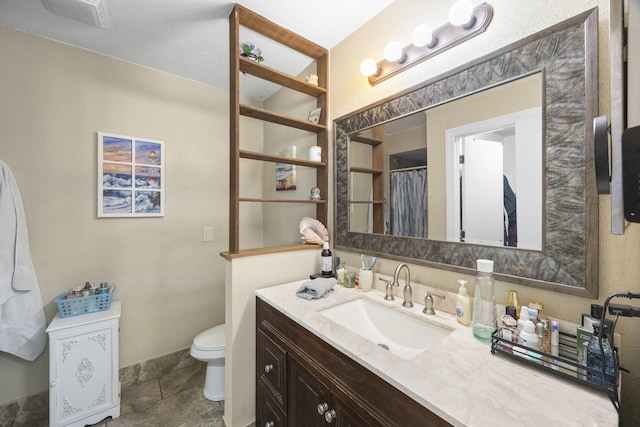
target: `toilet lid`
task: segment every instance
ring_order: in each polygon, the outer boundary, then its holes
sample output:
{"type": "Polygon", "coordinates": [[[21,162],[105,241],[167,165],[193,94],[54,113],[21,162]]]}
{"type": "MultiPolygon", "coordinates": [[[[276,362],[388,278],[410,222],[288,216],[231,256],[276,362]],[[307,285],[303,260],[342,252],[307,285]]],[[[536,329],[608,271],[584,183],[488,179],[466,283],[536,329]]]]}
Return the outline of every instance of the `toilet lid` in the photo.
{"type": "Polygon", "coordinates": [[[196,349],[203,350],[223,350],[225,346],[225,326],[226,325],[222,324],[204,331],[196,336],[193,341],[193,345],[196,349]]]}

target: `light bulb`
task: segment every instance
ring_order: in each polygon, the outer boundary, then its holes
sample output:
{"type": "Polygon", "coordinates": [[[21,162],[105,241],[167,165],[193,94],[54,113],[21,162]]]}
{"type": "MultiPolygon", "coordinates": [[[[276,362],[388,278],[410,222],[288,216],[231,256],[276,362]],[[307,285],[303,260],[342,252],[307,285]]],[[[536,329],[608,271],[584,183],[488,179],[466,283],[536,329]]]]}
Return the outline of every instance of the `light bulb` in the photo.
{"type": "Polygon", "coordinates": [[[433,42],[434,37],[432,27],[427,24],[421,24],[414,29],[412,33],[412,44],[417,47],[422,47],[426,46],[433,47],[434,43],[433,42]]]}
{"type": "Polygon", "coordinates": [[[373,59],[369,58],[367,58],[362,62],[360,66],[360,70],[363,75],[368,77],[374,75],[378,72],[378,68],[376,63],[373,59]]]}
{"type": "Polygon", "coordinates": [[[400,43],[396,41],[392,41],[386,46],[384,50],[384,56],[387,61],[392,62],[402,62],[406,56],[400,43]]]}
{"type": "Polygon", "coordinates": [[[452,25],[461,26],[468,28],[472,25],[474,20],[473,13],[473,5],[471,0],[457,0],[451,7],[449,14],[449,20],[452,25]]]}

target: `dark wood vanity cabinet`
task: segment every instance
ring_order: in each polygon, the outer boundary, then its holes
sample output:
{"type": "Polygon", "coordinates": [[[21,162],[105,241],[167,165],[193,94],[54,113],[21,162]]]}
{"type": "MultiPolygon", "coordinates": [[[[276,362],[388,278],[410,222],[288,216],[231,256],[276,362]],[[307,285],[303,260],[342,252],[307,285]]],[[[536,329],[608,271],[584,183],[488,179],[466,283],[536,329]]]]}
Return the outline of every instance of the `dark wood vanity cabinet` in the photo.
{"type": "Polygon", "coordinates": [[[347,397],[348,403],[338,397],[338,393],[331,390],[329,380],[324,379],[321,372],[312,368],[315,372],[307,369],[291,355],[288,359],[288,418],[291,426],[315,426],[320,427],[334,423],[338,426],[379,426],[384,425],[372,418],[365,408],[358,408],[355,399],[347,397]]]}
{"type": "Polygon", "coordinates": [[[256,319],[257,323],[256,340],[256,426],[263,427],[292,426],[353,426],[449,426],[449,424],[391,385],[301,326],[258,297],[256,303],[256,319]]]}

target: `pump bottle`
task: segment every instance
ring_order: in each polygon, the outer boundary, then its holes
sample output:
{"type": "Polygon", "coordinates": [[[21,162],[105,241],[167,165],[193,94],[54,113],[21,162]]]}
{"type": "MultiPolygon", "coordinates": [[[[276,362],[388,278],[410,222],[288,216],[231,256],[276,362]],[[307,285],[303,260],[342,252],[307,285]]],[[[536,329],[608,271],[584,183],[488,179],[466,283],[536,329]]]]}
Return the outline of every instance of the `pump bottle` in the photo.
{"type": "Polygon", "coordinates": [[[467,282],[466,280],[459,280],[460,286],[458,293],[456,297],[456,317],[457,321],[463,325],[468,326],[471,321],[471,304],[469,295],[465,286],[467,282]]]}

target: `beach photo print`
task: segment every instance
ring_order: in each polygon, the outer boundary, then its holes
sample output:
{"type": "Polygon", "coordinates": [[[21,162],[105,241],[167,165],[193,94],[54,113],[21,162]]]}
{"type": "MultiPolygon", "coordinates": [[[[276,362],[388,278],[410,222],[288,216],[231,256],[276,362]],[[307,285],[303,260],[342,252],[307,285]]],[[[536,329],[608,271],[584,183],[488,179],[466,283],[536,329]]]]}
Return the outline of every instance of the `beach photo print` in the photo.
{"type": "Polygon", "coordinates": [[[159,217],[164,216],[164,141],[98,132],[98,217],[159,217]]]}

